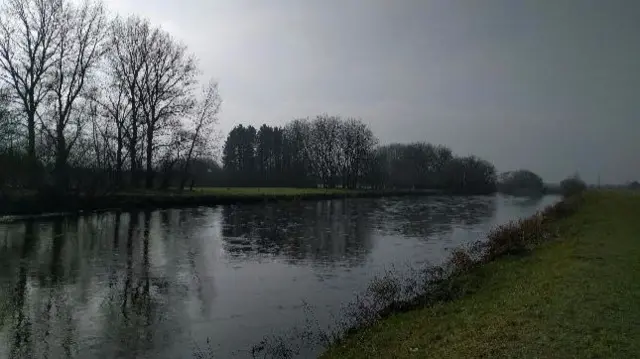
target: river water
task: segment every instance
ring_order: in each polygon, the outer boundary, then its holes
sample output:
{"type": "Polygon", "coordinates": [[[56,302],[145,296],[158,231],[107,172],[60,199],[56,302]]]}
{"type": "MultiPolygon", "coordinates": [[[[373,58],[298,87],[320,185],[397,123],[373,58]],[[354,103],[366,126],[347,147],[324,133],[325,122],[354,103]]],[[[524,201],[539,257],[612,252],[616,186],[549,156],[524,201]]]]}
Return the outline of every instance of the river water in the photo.
{"type": "MultiPolygon", "coordinates": [[[[316,325],[325,328],[340,318],[341,308],[363,290],[374,276],[391,267],[416,266],[441,263],[452,248],[481,238],[492,226],[530,215],[560,198],[551,196],[530,200],[498,196],[477,197],[433,197],[330,200],[115,213],[35,219],[0,224],[0,358],[135,358],[250,357],[249,349],[268,335],[279,335],[306,324],[311,312],[316,325]]],[[[312,348],[311,355],[321,348],[312,348]]]]}

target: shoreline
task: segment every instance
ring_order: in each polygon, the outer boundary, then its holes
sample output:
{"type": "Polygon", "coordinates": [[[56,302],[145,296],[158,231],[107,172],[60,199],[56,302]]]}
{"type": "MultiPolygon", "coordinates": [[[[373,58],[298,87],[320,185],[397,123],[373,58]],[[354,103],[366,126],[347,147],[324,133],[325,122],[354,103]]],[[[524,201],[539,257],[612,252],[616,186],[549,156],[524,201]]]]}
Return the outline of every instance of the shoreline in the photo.
{"type": "MultiPolygon", "coordinates": [[[[509,221],[490,230],[482,239],[470,242],[454,249],[441,265],[411,266],[405,270],[387,270],[373,278],[364,291],[357,294],[354,299],[346,303],[339,319],[328,330],[307,326],[302,331],[310,334],[305,336],[302,344],[295,330],[291,333],[274,336],[251,348],[261,354],[268,354],[278,350],[278,345],[291,342],[286,349],[296,354],[303,350],[311,350],[316,346],[321,348],[317,355],[325,352],[324,356],[331,358],[342,358],[344,342],[352,346],[357,354],[359,341],[354,339],[365,335],[364,344],[377,340],[374,335],[367,335],[372,328],[383,327],[396,316],[414,312],[424,308],[436,307],[459,299],[476,290],[479,282],[471,283],[474,273],[482,268],[512,255],[520,255],[556,238],[552,228],[559,221],[575,213],[583,201],[581,196],[562,199],[547,206],[539,208],[538,212],[528,217],[509,221]]],[[[396,353],[388,353],[387,357],[397,357],[396,353]]],[[[355,357],[373,357],[356,355],[355,357]]]]}
{"type": "Polygon", "coordinates": [[[13,195],[0,198],[0,217],[9,217],[10,220],[34,216],[54,216],[90,213],[95,212],[177,208],[243,204],[252,204],[270,202],[285,202],[357,198],[375,198],[417,196],[456,195],[442,190],[361,190],[286,188],[215,188],[209,189],[205,188],[181,193],[168,191],[162,192],[154,191],[124,192],[107,195],[87,197],[79,195],[71,195],[48,198],[34,194],[13,195]]]}
{"type": "MultiPolygon", "coordinates": [[[[54,216],[111,211],[124,211],[154,209],[181,208],[208,206],[262,203],[266,202],[327,200],[332,199],[400,197],[411,196],[432,196],[436,195],[453,196],[473,196],[494,195],[501,192],[484,193],[464,192],[436,189],[358,190],[310,188],[265,187],[203,187],[192,191],[186,190],[181,193],[171,190],[162,191],[156,190],[145,190],[123,191],[105,195],[85,196],[76,194],[58,195],[41,195],[36,193],[8,194],[0,195],[0,223],[10,217],[54,216]]],[[[546,191],[538,196],[559,195],[557,191],[546,191]]]]}
{"type": "Polygon", "coordinates": [[[633,305],[640,294],[638,254],[640,247],[635,239],[640,226],[634,219],[640,211],[640,197],[624,191],[588,191],[574,205],[559,205],[532,218],[518,222],[519,226],[503,227],[501,236],[499,227],[486,242],[497,251],[477,261],[468,251],[455,251],[446,267],[452,270],[452,275],[439,281],[435,292],[428,291],[418,300],[410,302],[393,302],[391,307],[367,325],[353,328],[329,345],[321,358],[422,357],[622,357],[640,353],[640,346],[635,339],[640,335],[640,327],[630,332],[623,330],[625,323],[640,322],[640,311],[633,305]],[[515,234],[521,234],[528,238],[514,244],[515,234]]]}

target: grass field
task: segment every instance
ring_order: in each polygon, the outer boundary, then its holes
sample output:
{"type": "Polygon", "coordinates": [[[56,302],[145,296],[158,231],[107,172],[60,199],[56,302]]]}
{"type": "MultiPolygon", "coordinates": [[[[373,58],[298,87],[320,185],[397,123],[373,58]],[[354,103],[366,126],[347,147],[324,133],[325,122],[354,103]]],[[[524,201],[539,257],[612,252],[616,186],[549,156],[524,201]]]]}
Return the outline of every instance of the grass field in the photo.
{"type": "Polygon", "coordinates": [[[527,255],[506,257],[471,271],[472,293],[460,299],[390,316],[372,327],[357,331],[332,347],[325,353],[324,358],[632,358],[640,356],[640,196],[629,192],[588,192],[584,203],[576,213],[555,223],[559,239],[548,242],[527,255]]]}

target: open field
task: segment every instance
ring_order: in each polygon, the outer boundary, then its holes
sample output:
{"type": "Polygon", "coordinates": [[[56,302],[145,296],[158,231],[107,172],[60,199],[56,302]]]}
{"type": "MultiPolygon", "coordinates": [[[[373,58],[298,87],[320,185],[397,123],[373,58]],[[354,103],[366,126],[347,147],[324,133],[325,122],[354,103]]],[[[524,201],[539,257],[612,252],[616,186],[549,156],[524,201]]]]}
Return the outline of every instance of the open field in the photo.
{"type": "Polygon", "coordinates": [[[586,193],[584,202],[575,214],[553,223],[558,237],[527,254],[507,256],[474,269],[465,276],[467,295],[455,300],[392,315],[372,326],[355,332],[329,349],[323,358],[493,358],[498,357],[521,358],[628,358],[640,356],[640,231],[640,196],[628,191],[601,191],[586,193]]]}

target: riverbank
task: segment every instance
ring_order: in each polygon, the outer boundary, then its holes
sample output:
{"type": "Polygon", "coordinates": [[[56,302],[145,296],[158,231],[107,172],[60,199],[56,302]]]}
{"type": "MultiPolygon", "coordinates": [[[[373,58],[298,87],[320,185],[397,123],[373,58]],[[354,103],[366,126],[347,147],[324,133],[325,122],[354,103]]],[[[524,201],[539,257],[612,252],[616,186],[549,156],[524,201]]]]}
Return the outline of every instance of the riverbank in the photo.
{"type": "Polygon", "coordinates": [[[101,210],[131,210],[151,208],[167,208],[257,203],[263,202],[280,201],[315,200],[323,199],[407,196],[425,196],[443,193],[435,190],[355,190],[311,188],[257,188],[223,187],[217,188],[197,188],[192,191],[135,191],[121,192],[99,196],[68,195],[64,196],[43,196],[32,193],[23,193],[6,196],[0,199],[0,215],[35,215],[49,213],[94,211],[101,210]]]}
{"type": "Polygon", "coordinates": [[[587,357],[634,357],[640,354],[640,310],[637,305],[640,298],[640,242],[637,237],[640,233],[640,196],[627,192],[602,191],[586,193],[575,213],[552,222],[547,229],[554,236],[526,254],[509,255],[473,268],[456,279],[459,291],[465,293],[460,298],[390,315],[371,326],[352,332],[324,353],[324,358],[413,358],[541,357],[548,358],[587,357]]]}

